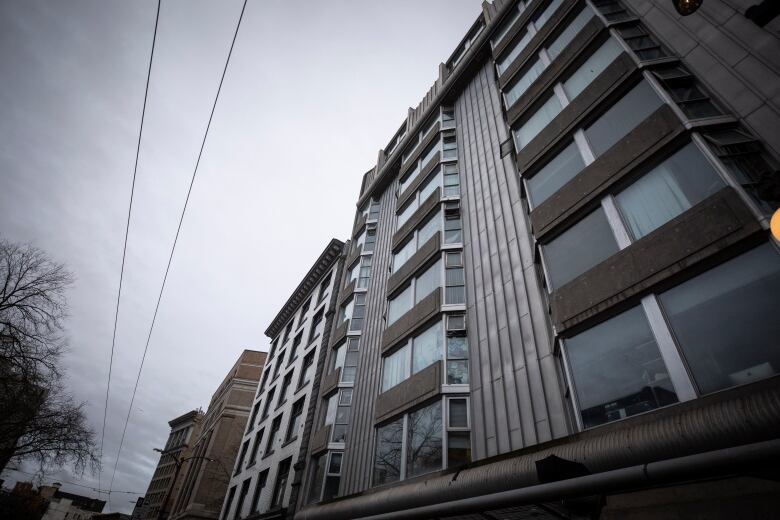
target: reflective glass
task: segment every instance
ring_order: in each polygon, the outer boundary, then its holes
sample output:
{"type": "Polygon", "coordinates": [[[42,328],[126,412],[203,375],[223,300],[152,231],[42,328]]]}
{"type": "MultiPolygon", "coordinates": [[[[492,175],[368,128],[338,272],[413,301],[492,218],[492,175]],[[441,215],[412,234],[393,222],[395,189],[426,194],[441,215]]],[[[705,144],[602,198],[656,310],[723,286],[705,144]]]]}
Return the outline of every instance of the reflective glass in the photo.
{"type": "Polygon", "coordinates": [[[668,372],[641,306],[637,306],[587,330],[565,341],[566,348],[583,423],[586,428],[595,426],[677,402],[677,397],[668,372]]]}
{"type": "Polygon", "coordinates": [[[441,261],[437,261],[429,267],[421,274],[416,278],[415,287],[415,304],[418,303],[441,285],[441,261]]]}
{"type": "Polygon", "coordinates": [[[661,294],[659,298],[678,342],[681,347],[701,391],[707,393],[733,386],[748,383],[774,375],[780,370],[780,322],[777,315],[778,296],[780,292],[780,257],[774,247],[767,243],[712,269],[661,294]]]}
{"type": "Polygon", "coordinates": [[[409,361],[408,356],[410,348],[408,344],[383,359],[382,388],[383,392],[395,386],[404,380],[409,377],[409,361]]]}
{"type": "Polygon", "coordinates": [[[611,36],[608,40],[586,60],[563,84],[563,88],[566,93],[569,100],[572,101],[602,72],[614,61],[616,57],[622,53],[622,48],[611,36]]]}
{"type": "Polygon", "coordinates": [[[506,103],[507,107],[511,107],[522,95],[527,89],[539,76],[546,68],[540,59],[536,59],[533,63],[512,85],[505,93],[506,103]]]}
{"type": "Polygon", "coordinates": [[[373,475],[373,485],[379,485],[397,481],[400,479],[402,456],[403,432],[403,419],[401,418],[378,428],[373,475]]]}
{"type": "Polygon", "coordinates": [[[412,374],[416,373],[427,367],[442,358],[443,348],[443,344],[442,323],[439,321],[420,334],[414,337],[413,342],[412,369],[412,374]]]}
{"type": "Polygon", "coordinates": [[[405,313],[412,308],[412,289],[411,284],[391,300],[389,301],[387,315],[387,324],[389,325],[393,323],[405,313]]]}
{"type": "Polygon", "coordinates": [[[406,478],[442,469],[442,410],[441,401],[437,401],[432,404],[409,414],[407,440],[408,444],[407,455],[407,465],[406,478]]]}
{"type": "Polygon", "coordinates": [[[554,92],[540,108],[521,126],[514,131],[515,144],[518,150],[524,147],[549,124],[562,109],[562,104],[554,92]]]}
{"type": "Polygon", "coordinates": [[[576,143],[573,141],[527,181],[528,197],[532,207],[536,207],[558,190],[586,167],[576,143]]]}
{"type": "Polygon", "coordinates": [[[583,9],[547,48],[548,55],[552,61],[558,56],[582,29],[595,15],[592,9],[586,5],[583,9]]]}

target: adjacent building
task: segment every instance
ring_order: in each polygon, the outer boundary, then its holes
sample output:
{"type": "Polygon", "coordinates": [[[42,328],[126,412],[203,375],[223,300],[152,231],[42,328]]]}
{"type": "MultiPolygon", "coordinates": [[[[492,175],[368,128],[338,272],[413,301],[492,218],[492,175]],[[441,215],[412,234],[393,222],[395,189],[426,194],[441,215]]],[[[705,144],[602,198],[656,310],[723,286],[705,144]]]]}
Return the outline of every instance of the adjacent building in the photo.
{"type": "Polygon", "coordinates": [[[54,483],[50,486],[39,486],[38,493],[43,500],[47,502],[47,506],[45,512],[42,517],[42,520],[90,520],[96,515],[101,513],[106,503],[105,501],[81,495],[60,491],[60,483],[54,483]]]}
{"type": "Polygon", "coordinates": [[[192,461],[188,460],[192,453],[192,446],[199,435],[202,427],[204,414],[201,410],[193,410],[168,422],[171,429],[169,436],[163,449],[155,449],[161,453],[160,458],[144,498],[143,513],[143,518],[150,520],[165,519],[169,517],[176,497],[177,497],[185,475],[192,461]]]}
{"type": "Polygon", "coordinates": [[[320,382],[318,376],[321,372],[337,302],[337,295],[346,246],[334,238],[325,248],[266,330],[271,343],[262,377],[253,403],[251,416],[243,436],[240,449],[223,507],[221,518],[285,518],[291,505],[297,504],[302,480],[305,474],[310,433],[312,429],[312,399],[318,397],[320,382]]]}
{"type": "Polygon", "coordinates": [[[771,517],[780,505],[777,466],[780,455],[780,321],[780,253],[767,221],[780,202],[780,37],[768,1],[748,12],[754,1],[706,0],[695,13],[681,17],[673,0],[498,0],[488,1],[451,56],[440,67],[437,81],[378,155],[377,164],[363,175],[353,230],[343,252],[343,268],[321,267],[334,273],[321,338],[310,378],[293,360],[308,333],[302,322],[316,308],[310,272],[266,333],[274,339],[256,403],[261,418],[250,423],[221,518],[360,519],[582,518],[771,517]],[[290,388],[306,379],[315,381],[300,394],[290,388]]]}
{"type": "Polygon", "coordinates": [[[191,450],[190,461],[177,496],[173,498],[173,508],[169,518],[177,520],[216,519],[219,515],[231,475],[230,471],[234,464],[241,445],[247,422],[254,403],[254,398],[267,353],[251,350],[244,350],[213,396],[203,419],[201,431],[191,450]]]}

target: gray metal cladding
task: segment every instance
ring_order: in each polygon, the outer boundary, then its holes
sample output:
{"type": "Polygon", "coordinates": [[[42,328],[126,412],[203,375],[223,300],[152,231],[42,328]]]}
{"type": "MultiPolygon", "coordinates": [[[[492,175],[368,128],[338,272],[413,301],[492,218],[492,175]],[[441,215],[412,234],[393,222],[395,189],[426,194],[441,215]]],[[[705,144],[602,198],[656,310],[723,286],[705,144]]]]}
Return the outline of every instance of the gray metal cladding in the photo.
{"type": "Polygon", "coordinates": [[[510,135],[504,120],[492,62],[487,62],[460,94],[455,106],[461,188],[471,365],[472,419],[472,457],[476,460],[522,448],[567,435],[569,431],[557,360],[554,355],[546,301],[538,280],[528,216],[521,198],[520,183],[511,157],[501,158],[500,146],[510,135]]]}
{"type": "Polygon", "coordinates": [[[391,246],[395,223],[396,199],[395,195],[396,181],[385,190],[380,199],[380,212],[377,225],[376,241],[373,256],[371,276],[367,290],[365,319],[360,341],[360,353],[354,386],[351,416],[347,431],[347,435],[340,487],[340,496],[362,491],[370,487],[374,446],[374,417],[375,403],[381,387],[381,350],[382,338],[385,327],[386,291],[392,257],[391,246]]]}

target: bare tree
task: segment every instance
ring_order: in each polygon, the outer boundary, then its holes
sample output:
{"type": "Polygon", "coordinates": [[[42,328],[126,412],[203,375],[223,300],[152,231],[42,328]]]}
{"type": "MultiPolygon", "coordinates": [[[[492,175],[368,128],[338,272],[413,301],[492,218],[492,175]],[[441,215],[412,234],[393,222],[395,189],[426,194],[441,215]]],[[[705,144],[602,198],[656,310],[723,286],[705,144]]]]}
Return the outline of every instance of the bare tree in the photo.
{"type": "Polygon", "coordinates": [[[51,466],[60,467],[67,463],[73,463],[77,470],[82,470],[89,464],[94,468],[97,463],[94,434],[87,425],[82,403],[76,403],[63,387],[60,359],[66,345],[62,333],[67,309],[65,295],[66,288],[72,281],[72,276],[63,265],[50,260],[45,253],[31,246],[22,246],[0,239],[0,471],[12,460],[34,460],[42,468],[51,466]]]}

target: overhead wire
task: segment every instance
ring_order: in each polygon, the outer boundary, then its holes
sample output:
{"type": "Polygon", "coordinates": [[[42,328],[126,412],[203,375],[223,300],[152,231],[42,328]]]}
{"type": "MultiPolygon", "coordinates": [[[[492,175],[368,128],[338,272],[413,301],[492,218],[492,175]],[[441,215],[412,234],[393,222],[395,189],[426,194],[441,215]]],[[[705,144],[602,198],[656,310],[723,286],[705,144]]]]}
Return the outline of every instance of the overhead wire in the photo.
{"type": "Polygon", "coordinates": [[[172,246],[154,312],[138,372],[122,434],[109,488],[109,498],[111,493],[124,442],[129,421],[140,380],[161,301],[183,222],[190,197],[209,132],[226,74],[247,4],[247,0],[244,0],[221,77],[204,134],[185,200],[172,246]]]}
{"type": "Polygon", "coordinates": [[[102,489],[102,466],[103,454],[111,381],[119,312],[128,239],[137,173],[148,97],[150,80],[154,55],[161,3],[162,0],[158,0],[150,55],[139,130],[133,172],[130,194],[130,198],[127,215],[119,282],[116,304],[109,364],[104,411],[99,454],[100,466],[98,472],[98,489],[102,489]]]}

